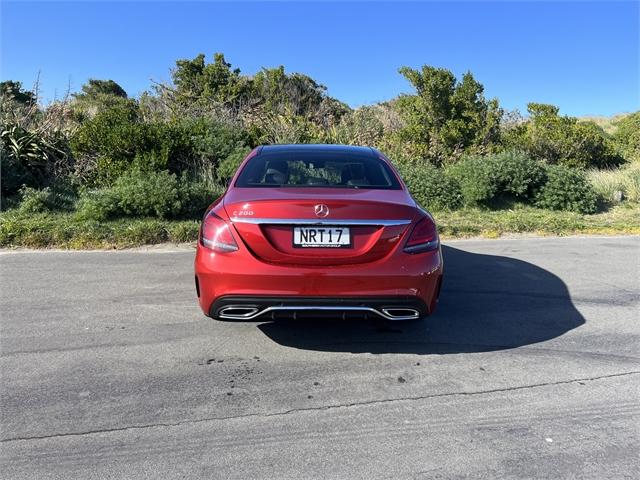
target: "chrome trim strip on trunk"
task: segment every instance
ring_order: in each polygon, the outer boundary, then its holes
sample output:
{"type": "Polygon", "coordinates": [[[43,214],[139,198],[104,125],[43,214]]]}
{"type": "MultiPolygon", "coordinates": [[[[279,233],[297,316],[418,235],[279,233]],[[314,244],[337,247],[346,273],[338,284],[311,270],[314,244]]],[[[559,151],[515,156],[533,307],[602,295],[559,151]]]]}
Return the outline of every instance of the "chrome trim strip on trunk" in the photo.
{"type": "MultiPolygon", "coordinates": [[[[352,312],[366,312],[373,313],[388,320],[410,320],[419,318],[419,313],[415,308],[393,307],[386,308],[381,311],[371,307],[361,306],[345,306],[301,305],[299,306],[271,306],[256,312],[250,315],[243,314],[236,316],[225,314],[218,314],[219,318],[229,319],[250,320],[258,317],[266,313],[274,311],[329,311],[352,312]],[[414,312],[412,314],[406,315],[390,315],[385,310],[401,310],[414,312]]],[[[231,306],[235,309],[248,308],[238,305],[231,306]]],[[[221,310],[227,310],[228,307],[225,307],[221,310]]],[[[247,307],[251,309],[256,307],[247,307]]]]}
{"type": "Polygon", "coordinates": [[[235,223],[262,224],[291,225],[356,225],[379,226],[397,226],[410,224],[412,220],[398,219],[348,219],[303,219],[269,218],[239,217],[231,217],[231,221],[235,223]]]}

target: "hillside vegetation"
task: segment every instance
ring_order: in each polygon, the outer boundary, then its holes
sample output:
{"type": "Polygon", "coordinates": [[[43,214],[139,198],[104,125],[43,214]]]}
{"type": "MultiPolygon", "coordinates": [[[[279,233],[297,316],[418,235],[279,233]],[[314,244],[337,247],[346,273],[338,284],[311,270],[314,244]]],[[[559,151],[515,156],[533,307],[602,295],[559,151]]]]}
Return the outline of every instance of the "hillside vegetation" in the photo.
{"type": "Polygon", "coordinates": [[[333,143],[369,145],[382,150],[394,161],[417,201],[435,213],[444,233],[452,236],[517,232],[567,233],[584,231],[640,232],[640,111],[605,121],[563,116],[556,106],[531,102],[525,115],[504,111],[497,99],[485,99],[483,85],[469,72],[458,78],[446,69],[429,66],[398,69],[415,91],[382,103],[354,109],[327,94],[327,88],[305,74],[287,72],[284,67],[266,68],[249,77],[233,66],[220,53],[208,63],[204,55],[176,61],[170,84],[155,84],[138,98],[132,98],[113,80],[90,79],[77,94],[42,107],[34,93],[15,81],[0,82],[2,156],[0,246],[126,246],[167,241],[191,241],[197,237],[197,221],[245,156],[256,145],[274,143],[333,143]]]}

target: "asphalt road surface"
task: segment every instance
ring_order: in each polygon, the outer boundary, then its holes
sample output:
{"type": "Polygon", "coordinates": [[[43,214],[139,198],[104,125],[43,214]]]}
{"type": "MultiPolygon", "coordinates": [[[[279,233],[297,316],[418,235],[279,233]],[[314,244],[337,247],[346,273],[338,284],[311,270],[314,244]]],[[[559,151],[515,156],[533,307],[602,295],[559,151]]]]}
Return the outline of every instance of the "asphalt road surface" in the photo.
{"type": "Polygon", "coordinates": [[[438,313],[425,321],[391,325],[372,321],[219,322],[204,318],[196,304],[192,272],[193,251],[51,252],[1,252],[1,478],[109,478],[304,479],[309,478],[384,479],[472,478],[640,478],[640,237],[589,237],[448,242],[445,251],[445,281],[438,313]]]}

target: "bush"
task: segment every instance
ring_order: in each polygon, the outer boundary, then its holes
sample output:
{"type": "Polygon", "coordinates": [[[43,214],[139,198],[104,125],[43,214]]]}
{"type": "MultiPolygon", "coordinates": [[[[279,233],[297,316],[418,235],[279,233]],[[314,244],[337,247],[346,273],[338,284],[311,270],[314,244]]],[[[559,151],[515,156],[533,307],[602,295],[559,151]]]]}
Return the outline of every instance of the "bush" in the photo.
{"type": "Polygon", "coordinates": [[[113,185],[118,178],[133,167],[143,170],[152,171],[168,170],[176,172],[188,165],[194,150],[191,137],[191,132],[185,124],[179,123],[146,122],[141,118],[138,106],[134,100],[122,100],[83,123],[71,138],[71,148],[80,165],[92,162],[96,164],[88,171],[86,180],[92,185],[105,186],[113,185]]]}
{"type": "Polygon", "coordinates": [[[461,202],[461,193],[457,184],[443,174],[443,170],[428,163],[417,164],[407,163],[403,163],[398,166],[401,174],[415,200],[419,204],[425,208],[435,210],[454,209],[459,207],[461,202]]]}
{"type": "MultiPolygon", "coordinates": [[[[521,152],[506,151],[500,153],[483,156],[465,156],[460,161],[445,168],[445,175],[450,184],[457,185],[464,205],[469,206],[487,205],[500,196],[509,195],[522,200],[533,198],[545,180],[544,167],[538,162],[521,152]]],[[[446,188],[455,188],[450,186],[446,188]]]]}
{"type": "Polygon", "coordinates": [[[100,220],[121,216],[156,216],[162,218],[169,218],[180,212],[182,206],[179,197],[177,177],[167,171],[153,172],[143,172],[139,170],[133,170],[119,177],[113,187],[89,192],[80,200],[79,213],[82,218],[100,220]]]}
{"type": "Polygon", "coordinates": [[[113,189],[109,188],[86,191],[79,199],[77,213],[77,217],[83,220],[104,221],[121,215],[121,211],[119,205],[119,200],[113,189]]]}
{"type": "Polygon", "coordinates": [[[246,132],[239,127],[235,127],[221,122],[204,118],[196,120],[191,120],[185,121],[183,126],[191,133],[194,144],[195,153],[201,158],[210,162],[216,164],[231,155],[239,149],[246,149],[248,144],[248,136],[246,132]]]}
{"type": "Polygon", "coordinates": [[[580,213],[592,213],[596,212],[597,198],[596,194],[583,171],[560,165],[549,165],[546,170],[546,181],[538,193],[535,200],[536,205],[540,207],[555,210],[561,210],[572,211],[580,213]]]}
{"type": "Polygon", "coordinates": [[[111,186],[122,175],[133,168],[145,171],[160,171],[167,170],[172,173],[188,172],[204,180],[211,181],[211,174],[223,160],[230,157],[235,158],[242,152],[248,151],[246,132],[240,128],[206,118],[190,119],[165,122],[144,120],[137,104],[131,100],[120,100],[118,104],[111,106],[83,124],[74,135],[71,143],[74,153],[78,158],[81,165],[92,162],[96,164],[86,179],[94,186],[111,186]]]}
{"type": "Polygon", "coordinates": [[[401,95],[393,102],[403,121],[403,125],[398,133],[401,139],[411,144],[421,158],[435,164],[441,164],[443,160],[458,158],[463,150],[479,153],[490,151],[499,138],[499,125],[502,112],[496,99],[488,100],[484,97],[484,87],[467,71],[459,81],[451,71],[424,65],[419,71],[403,66],[399,71],[415,88],[417,95],[401,95]]]}
{"type": "Polygon", "coordinates": [[[23,185],[31,187],[42,187],[50,183],[52,178],[67,166],[69,162],[67,140],[61,132],[53,129],[41,129],[28,130],[16,124],[3,123],[0,129],[0,159],[2,166],[0,184],[0,191],[4,197],[16,194],[23,185]]]}
{"type": "Polygon", "coordinates": [[[517,198],[526,199],[533,198],[535,194],[544,181],[544,168],[542,164],[534,160],[523,152],[506,151],[501,153],[488,156],[487,160],[491,165],[495,172],[499,193],[505,193],[510,194],[517,198]]]}
{"type": "Polygon", "coordinates": [[[69,181],[63,180],[58,180],[51,186],[40,190],[25,186],[20,189],[20,202],[17,209],[22,213],[28,214],[43,213],[59,210],[68,211],[73,210],[78,197],[74,187],[69,181]]]}
{"type": "Polygon", "coordinates": [[[219,163],[216,173],[217,178],[220,182],[224,182],[232,177],[246,156],[251,150],[247,147],[238,147],[219,163]]]}
{"type": "Polygon", "coordinates": [[[613,138],[619,149],[628,160],[636,161],[640,161],[640,110],[631,114],[627,115],[615,122],[616,128],[613,138]]]}
{"type": "Polygon", "coordinates": [[[51,191],[48,187],[44,189],[39,190],[29,187],[23,186],[20,191],[21,199],[18,209],[19,209],[20,213],[30,214],[45,213],[51,211],[51,191]]]}
{"type": "Polygon", "coordinates": [[[143,172],[135,170],[120,177],[116,182],[113,189],[119,200],[119,207],[126,216],[156,216],[162,218],[172,217],[180,211],[181,207],[178,190],[178,181],[175,174],[171,174],[167,171],[153,172],[143,172]]]}
{"type": "Polygon", "coordinates": [[[78,216],[82,219],[100,221],[121,217],[157,217],[166,219],[181,217],[200,218],[208,206],[222,191],[222,186],[212,190],[207,184],[190,181],[186,175],[179,177],[167,171],[153,172],[143,172],[139,170],[133,170],[121,176],[115,183],[113,187],[87,191],[81,198],[78,209],[78,216]]]}
{"type": "Polygon", "coordinates": [[[149,144],[151,140],[147,132],[149,128],[139,121],[137,104],[132,100],[118,100],[117,104],[99,113],[94,117],[84,122],[71,137],[70,144],[73,153],[81,165],[88,163],[94,163],[93,169],[82,172],[87,175],[86,181],[95,185],[108,185],[128,169],[137,152],[151,149],[149,144]]]}
{"type": "Polygon", "coordinates": [[[447,167],[445,171],[446,176],[448,177],[459,186],[463,202],[467,206],[474,206],[482,204],[486,204],[494,198],[499,192],[499,179],[492,162],[486,157],[475,156],[471,157],[464,157],[458,162],[447,167]]]}
{"type": "Polygon", "coordinates": [[[502,134],[502,143],[507,148],[520,149],[524,150],[536,160],[542,160],[552,164],[557,164],[579,168],[617,166],[625,161],[617,152],[614,144],[600,127],[592,122],[579,122],[575,117],[561,116],[557,107],[550,105],[534,103],[529,103],[528,110],[531,118],[526,122],[506,130],[502,134]]]}
{"type": "Polygon", "coordinates": [[[178,187],[179,196],[182,207],[179,214],[181,217],[194,218],[202,218],[207,207],[218,197],[223,193],[224,189],[223,185],[215,185],[211,186],[209,183],[199,182],[195,182],[188,179],[184,174],[180,179],[178,187]]]}

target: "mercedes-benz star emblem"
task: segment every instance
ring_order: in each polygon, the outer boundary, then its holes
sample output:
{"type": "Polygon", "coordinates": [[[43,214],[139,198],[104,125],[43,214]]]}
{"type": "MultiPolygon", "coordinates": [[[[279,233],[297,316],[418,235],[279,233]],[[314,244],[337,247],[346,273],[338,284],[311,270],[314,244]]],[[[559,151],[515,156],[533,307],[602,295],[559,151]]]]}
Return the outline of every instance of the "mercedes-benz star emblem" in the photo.
{"type": "Polygon", "coordinates": [[[319,204],[314,207],[314,211],[317,217],[322,217],[320,218],[326,217],[329,213],[329,209],[327,205],[323,204],[319,204]]]}

